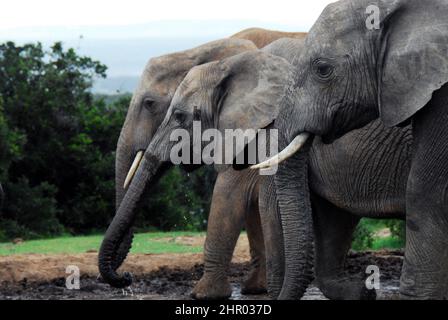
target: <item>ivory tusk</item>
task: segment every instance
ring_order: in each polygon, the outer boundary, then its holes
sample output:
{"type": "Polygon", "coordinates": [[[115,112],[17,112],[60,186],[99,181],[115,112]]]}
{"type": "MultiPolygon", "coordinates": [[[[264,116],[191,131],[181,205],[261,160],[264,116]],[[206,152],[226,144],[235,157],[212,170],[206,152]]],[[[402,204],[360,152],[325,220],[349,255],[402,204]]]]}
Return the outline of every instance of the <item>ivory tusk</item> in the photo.
{"type": "Polygon", "coordinates": [[[294,138],[292,142],[284,149],[281,152],[267,160],[258,164],[254,165],[249,168],[253,169],[267,169],[279,164],[292,156],[299,151],[301,147],[305,144],[310,135],[309,133],[302,133],[294,138]]]}
{"type": "Polygon", "coordinates": [[[124,185],[124,189],[127,189],[133,178],[136,172],[143,157],[144,152],[143,151],[139,151],[136,155],[136,156],[128,173],[125,180],[124,185]]]}

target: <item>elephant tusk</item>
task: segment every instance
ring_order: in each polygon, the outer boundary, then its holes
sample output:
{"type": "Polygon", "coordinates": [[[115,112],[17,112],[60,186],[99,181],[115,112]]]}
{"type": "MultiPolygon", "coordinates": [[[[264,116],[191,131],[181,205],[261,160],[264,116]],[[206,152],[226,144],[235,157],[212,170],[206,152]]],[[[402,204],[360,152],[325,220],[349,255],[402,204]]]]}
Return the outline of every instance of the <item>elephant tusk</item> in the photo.
{"type": "Polygon", "coordinates": [[[144,152],[143,151],[139,151],[136,155],[136,156],[128,173],[125,180],[124,185],[124,189],[127,189],[135,174],[143,157],[144,152]]]}
{"type": "Polygon", "coordinates": [[[305,143],[310,136],[310,133],[302,133],[294,138],[292,142],[284,149],[279,153],[271,158],[265,161],[250,167],[252,169],[267,169],[279,164],[292,156],[300,150],[300,149],[305,143]]]}

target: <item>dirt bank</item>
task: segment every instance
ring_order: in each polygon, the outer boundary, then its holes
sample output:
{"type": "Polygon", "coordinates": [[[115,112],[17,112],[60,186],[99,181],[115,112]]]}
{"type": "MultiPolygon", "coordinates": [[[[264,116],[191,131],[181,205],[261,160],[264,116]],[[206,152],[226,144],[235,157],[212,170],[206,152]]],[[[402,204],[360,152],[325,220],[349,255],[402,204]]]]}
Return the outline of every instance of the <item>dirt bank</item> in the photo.
{"type": "MultiPolygon", "coordinates": [[[[171,254],[149,255],[131,255],[123,268],[134,273],[135,280],[132,286],[132,292],[114,289],[97,280],[96,253],[88,253],[79,255],[24,255],[0,257],[0,299],[188,299],[192,288],[202,275],[203,269],[201,254],[171,254]],[[81,290],[68,290],[65,286],[65,267],[70,264],[77,265],[81,271],[81,290]]],[[[402,262],[402,253],[398,251],[383,251],[379,252],[350,253],[347,263],[347,273],[351,275],[365,275],[365,270],[368,265],[376,265],[380,268],[382,288],[379,293],[379,298],[386,299],[395,299],[402,262]]],[[[240,247],[237,251],[231,267],[231,281],[234,291],[231,299],[267,299],[266,295],[252,296],[245,296],[240,294],[240,282],[248,273],[248,255],[240,247]]],[[[303,299],[325,299],[317,288],[311,286],[303,299]]]]}
{"type": "MultiPolygon", "coordinates": [[[[4,256],[0,256],[0,282],[9,282],[16,283],[24,280],[28,282],[47,281],[67,276],[66,271],[67,266],[74,265],[78,267],[82,276],[89,277],[95,277],[98,275],[97,258],[97,252],[89,252],[79,254],[23,254],[4,256]]],[[[203,262],[203,254],[130,254],[121,269],[128,271],[137,276],[141,276],[164,267],[169,267],[185,269],[190,269],[203,262]]],[[[249,251],[249,246],[247,237],[244,233],[238,240],[232,262],[235,263],[243,263],[250,260],[249,251]]],[[[206,237],[189,237],[183,236],[168,239],[182,245],[202,246],[206,237]]],[[[167,240],[162,238],[154,241],[162,241],[167,240]]]]}

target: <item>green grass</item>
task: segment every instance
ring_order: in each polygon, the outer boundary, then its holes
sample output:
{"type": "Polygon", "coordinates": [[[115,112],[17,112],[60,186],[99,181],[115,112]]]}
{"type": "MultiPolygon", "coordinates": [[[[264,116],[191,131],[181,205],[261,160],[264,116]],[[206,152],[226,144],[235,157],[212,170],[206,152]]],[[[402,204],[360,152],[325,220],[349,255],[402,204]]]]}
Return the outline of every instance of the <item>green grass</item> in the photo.
{"type": "MultiPolygon", "coordinates": [[[[30,240],[19,244],[7,243],[0,243],[0,255],[25,254],[31,253],[42,254],[52,254],[63,253],[67,254],[82,253],[92,250],[98,250],[102,241],[103,235],[94,235],[90,236],[67,236],[58,238],[39,240],[30,240]]],[[[202,246],[192,246],[174,242],[174,238],[181,236],[200,236],[206,234],[198,232],[158,232],[140,233],[135,235],[131,252],[134,253],[151,253],[155,254],[162,253],[197,253],[202,252],[202,246]]],[[[392,237],[379,238],[373,237],[371,243],[367,246],[363,244],[353,248],[356,250],[366,250],[395,249],[404,247],[403,240],[390,236],[392,237]]],[[[372,235],[377,231],[386,227],[383,220],[362,219],[361,223],[368,233],[372,235]]]]}
{"type": "MultiPolygon", "coordinates": [[[[98,250],[102,241],[103,235],[94,235],[90,236],[82,236],[70,237],[72,236],[41,240],[30,240],[19,244],[7,243],[0,243],[0,255],[25,254],[29,253],[44,254],[49,254],[64,253],[68,254],[79,253],[84,253],[90,250],[98,250]]],[[[153,232],[149,233],[141,233],[135,235],[131,252],[136,253],[193,253],[202,252],[202,246],[191,246],[173,242],[175,237],[184,236],[197,236],[204,235],[204,233],[194,232],[153,232]]]]}

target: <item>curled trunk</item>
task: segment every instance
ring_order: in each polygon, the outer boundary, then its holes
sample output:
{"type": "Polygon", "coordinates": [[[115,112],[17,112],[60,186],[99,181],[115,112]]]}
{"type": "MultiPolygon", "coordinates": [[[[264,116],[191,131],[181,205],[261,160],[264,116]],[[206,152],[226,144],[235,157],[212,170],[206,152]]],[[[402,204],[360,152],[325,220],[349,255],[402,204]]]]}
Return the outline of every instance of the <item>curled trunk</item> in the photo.
{"type": "MultiPolygon", "coordinates": [[[[275,177],[276,190],[283,232],[283,237],[285,261],[285,271],[282,289],[277,299],[283,300],[300,299],[303,295],[307,287],[312,280],[313,276],[312,271],[314,240],[313,236],[312,213],[309,188],[308,183],[308,154],[311,142],[310,140],[302,150],[281,164],[275,177]]],[[[280,147],[288,145],[280,140],[280,147]]]]}
{"type": "MultiPolygon", "coordinates": [[[[117,212],[123,199],[125,194],[125,190],[123,186],[127,174],[131,166],[134,154],[130,148],[130,144],[126,140],[125,127],[121,133],[116,152],[115,173],[116,208],[117,212]]],[[[132,226],[129,230],[118,247],[117,251],[113,259],[113,267],[116,271],[122,264],[126,258],[132,246],[133,236],[134,235],[132,226]]]]}
{"type": "Polygon", "coordinates": [[[145,155],[132,182],[122,200],[115,216],[107,230],[102,243],[99,254],[99,268],[101,275],[106,282],[115,287],[122,288],[128,286],[132,283],[132,278],[130,274],[126,272],[121,276],[116,272],[118,253],[122,245],[131,232],[131,230],[135,217],[135,208],[147,184],[151,182],[156,175],[160,165],[158,160],[151,156],[145,155]]]}

